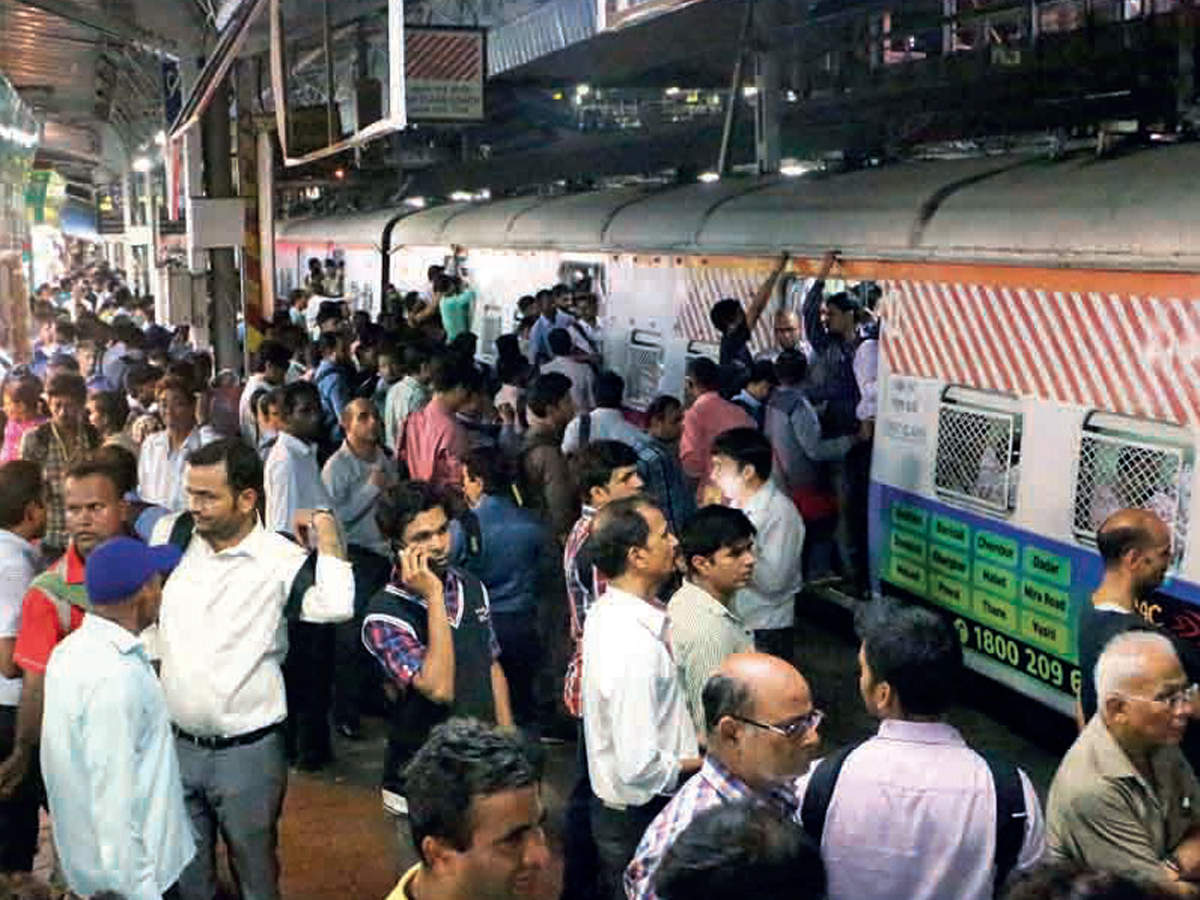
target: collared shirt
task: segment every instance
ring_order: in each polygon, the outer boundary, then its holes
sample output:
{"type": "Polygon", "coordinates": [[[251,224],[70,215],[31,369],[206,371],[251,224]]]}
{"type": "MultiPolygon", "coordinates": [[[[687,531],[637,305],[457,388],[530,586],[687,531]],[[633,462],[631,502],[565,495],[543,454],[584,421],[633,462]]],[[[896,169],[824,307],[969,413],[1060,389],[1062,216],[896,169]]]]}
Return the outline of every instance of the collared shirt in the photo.
{"type": "Polygon", "coordinates": [[[861,399],[854,369],[854,362],[857,340],[845,341],[839,336],[829,332],[821,321],[820,311],[824,296],[824,282],[816,279],[810,287],[803,302],[802,313],[805,335],[813,349],[809,376],[804,391],[816,407],[822,409],[822,422],[825,435],[833,437],[854,433],[857,428],[856,406],[861,399]]]}
{"type": "Polygon", "coordinates": [[[654,900],[657,896],[653,888],[653,878],[665,853],[678,837],[699,814],[718,805],[753,799],[766,800],[787,818],[795,818],[798,810],[797,786],[794,781],[774,789],[765,798],[754,791],[713,756],[709,755],[705,759],[700,770],[686,782],[647,828],[624,875],[625,893],[630,900],[654,900]]]}
{"type": "MultiPolygon", "coordinates": [[[[598,408],[590,411],[590,423],[589,442],[604,440],[615,440],[635,448],[637,442],[647,435],[628,421],[620,409],[606,408],[598,408]]],[[[564,431],[561,447],[563,454],[569,454],[580,450],[580,442],[581,414],[570,421],[564,431]]]]}
{"type": "Polygon", "coordinates": [[[859,343],[854,356],[853,369],[860,396],[855,412],[857,417],[861,421],[875,418],[877,414],[878,398],[878,374],[879,342],[878,338],[868,338],[859,343]]]}
{"type": "Polygon", "coordinates": [[[789,493],[815,486],[820,480],[819,463],[843,458],[855,442],[855,437],[850,435],[834,438],[822,438],[821,425],[812,404],[798,387],[782,386],[774,391],[767,405],[764,423],[764,432],[771,442],[776,462],[773,478],[789,493]]]}
{"type": "Polygon", "coordinates": [[[581,683],[582,673],[582,638],[587,611],[599,594],[603,593],[607,586],[604,576],[593,566],[586,572],[580,570],[577,560],[578,553],[590,535],[596,510],[585,504],[581,510],[581,515],[569,533],[564,548],[563,565],[568,601],[570,635],[573,649],[564,678],[563,698],[566,709],[573,717],[582,717],[581,683]]]}
{"type": "MultiPolygon", "coordinates": [[[[36,574],[38,565],[38,553],[31,543],[21,536],[7,529],[0,529],[0,639],[13,638],[18,636],[23,600],[30,582],[36,574]]],[[[0,706],[17,706],[20,700],[22,681],[21,677],[7,678],[0,676],[0,706]]]]}
{"type": "MultiPolygon", "coordinates": [[[[201,736],[236,736],[282,721],[287,713],[281,665],[288,646],[284,608],[295,578],[308,556],[303,548],[258,524],[240,543],[216,553],[202,536],[194,534],[180,562],[164,585],[157,639],[162,660],[161,679],[172,721],[185,731],[201,736]]],[[[316,559],[315,584],[303,595],[299,619],[319,623],[347,621],[353,614],[354,583],[350,563],[321,553],[316,559]]],[[[155,529],[153,544],[166,543],[176,516],[162,518],[155,529]]]]}
{"type": "Polygon", "coordinates": [[[326,489],[332,500],[332,506],[345,531],[347,542],[371,550],[384,556],[390,556],[390,545],[380,531],[374,514],[381,489],[368,480],[372,470],[378,468],[389,478],[396,478],[395,462],[377,447],[373,459],[362,459],[353,452],[345,441],[342,446],[327,460],[322,471],[322,478],[326,489]]]}
{"type": "Polygon", "coordinates": [[[730,654],[754,649],[753,633],[738,616],[706,591],[686,579],[667,604],[671,648],[686,695],[689,711],[698,733],[704,731],[705,719],[701,698],[704,686],[710,676],[730,654]]]}
{"type": "MultiPolygon", "coordinates": [[[[22,670],[36,672],[45,672],[53,648],[68,634],[78,628],[84,619],[84,609],[72,604],[65,624],[59,611],[60,605],[67,602],[65,598],[53,598],[38,587],[30,586],[22,601],[20,624],[14,651],[14,660],[22,670]]],[[[83,588],[85,565],[72,541],[63,555],[47,572],[59,576],[66,587],[86,594],[83,588]]]]}
{"type": "MultiPolygon", "coordinates": [[[[821,848],[828,875],[828,900],[861,900],[868,897],[904,898],[908,900],[989,900],[994,894],[996,810],[994,782],[987,762],[971,749],[953,726],[939,722],[918,722],[889,719],[881,721],[878,734],[851,752],[846,759],[828,807],[821,848]]],[[[1020,774],[1027,817],[1016,869],[1028,869],[1039,862],[1045,846],[1045,828],[1038,797],[1023,770],[1020,774]]]]}
{"type": "Polygon", "coordinates": [[[239,400],[239,431],[244,442],[252,447],[257,445],[259,437],[259,431],[257,417],[251,406],[251,400],[256,391],[263,389],[270,391],[275,386],[266,381],[264,373],[253,373],[248,379],[242,390],[239,400]]]}
{"type": "Polygon", "coordinates": [[[187,458],[191,452],[217,439],[219,435],[209,426],[196,425],[176,450],[171,450],[169,430],[159,431],[147,436],[141,445],[138,468],[139,489],[142,499],[175,512],[183,511],[187,505],[185,490],[185,473],[187,458]]]}
{"type": "Polygon", "coordinates": [[[402,877],[389,894],[386,900],[413,900],[410,891],[417,879],[417,875],[422,870],[422,864],[418,862],[409,868],[402,877]]]}
{"type": "Polygon", "coordinates": [[[410,416],[404,428],[405,448],[405,460],[412,478],[442,486],[461,484],[461,461],[468,451],[466,435],[453,414],[448,411],[439,397],[435,395],[425,407],[410,416]]]}
{"type": "Polygon", "coordinates": [[[487,494],[482,496],[473,511],[479,526],[481,540],[478,554],[472,557],[466,552],[464,532],[461,527],[454,527],[455,545],[451,558],[479,578],[488,591],[492,614],[535,613],[550,573],[557,579],[557,567],[551,563],[556,549],[546,523],[530,511],[517,506],[509,496],[487,494]]]}
{"type": "Polygon", "coordinates": [[[565,375],[571,382],[571,395],[576,411],[587,412],[594,408],[593,385],[594,377],[591,369],[587,364],[574,359],[569,356],[557,356],[541,366],[540,374],[558,373],[565,375]]]}
{"type": "Polygon", "coordinates": [[[674,534],[680,534],[684,525],[696,509],[696,491],[689,486],[675,450],[651,435],[640,433],[633,447],[638,455],[637,469],[647,495],[653,499],[662,510],[674,534]]]}
{"type": "Polygon", "coordinates": [[[1163,746],[1153,753],[1150,761],[1156,783],[1152,786],[1137,770],[1109,732],[1101,715],[1093,716],[1063,759],[1051,785],[1047,806],[1049,856],[1057,861],[1067,860],[1090,868],[1153,880],[1163,877],[1162,860],[1200,820],[1200,784],[1177,746],[1163,746]]]}
{"type": "Polygon", "coordinates": [[[531,326],[529,342],[532,356],[532,362],[537,365],[552,359],[554,355],[548,344],[549,333],[556,328],[569,329],[575,318],[561,310],[556,310],[553,321],[548,320],[544,315],[539,315],[535,323],[531,326]]]}
{"type": "Polygon", "coordinates": [[[587,759],[593,792],[602,802],[618,806],[642,806],[658,795],[673,793],[680,771],[680,760],[698,756],[697,739],[669,648],[665,610],[611,585],[592,606],[584,626],[583,647],[582,702],[587,759]]]}
{"type": "Polygon", "coordinates": [[[399,438],[403,435],[406,421],[414,413],[425,406],[431,397],[430,390],[412,375],[406,375],[398,382],[390,387],[387,393],[383,415],[385,430],[385,439],[388,447],[397,451],[399,438]]]}
{"type": "Polygon", "coordinates": [[[702,483],[708,479],[711,469],[711,459],[713,442],[718,435],[730,429],[742,427],[755,428],[755,422],[742,408],[724,399],[715,391],[709,391],[698,397],[684,413],[680,458],[685,473],[695,482],[702,483]]]}
{"type": "Polygon", "coordinates": [[[112,890],[131,900],[156,900],[175,883],[196,851],[184,802],[178,762],[163,693],[140,640],[129,631],[97,615],[91,615],[55,649],[46,673],[40,759],[56,845],[67,882],[74,893],[83,896],[112,890]]]}
{"type": "Polygon", "coordinates": [[[793,501],[768,480],[741,508],[756,528],[755,546],[756,561],[750,585],[737,591],[732,607],[751,629],[771,629],[788,627],[794,624],[795,596],[803,586],[802,555],[805,531],[804,525],[793,501]]]}
{"type": "Polygon", "coordinates": [[[73,437],[65,440],[53,422],[46,423],[25,433],[21,445],[21,458],[41,464],[46,491],[47,522],[45,535],[42,540],[43,546],[58,548],[65,547],[69,541],[65,521],[65,476],[71,466],[79,462],[99,445],[99,435],[89,423],[82,423],[73,437]]]}
{"type": "Polygon", "coordinates": [[[442,297],[439,302],[439,314],[446,337],[447,342],[453,341],[458,335],[471,329],[473,306],[476,295],[474,290],[468,289],[459,294],[442,297]]]}
{"type": "Polygon", "coordinates": [[[293,519],[297,511],[302,509],[333,508],[334,501],[321,478],[315,447],[285,432],[280,432],[264,464],[265,514],[265,526],[274,531],[292,533],[294,529],[293,519]]]}

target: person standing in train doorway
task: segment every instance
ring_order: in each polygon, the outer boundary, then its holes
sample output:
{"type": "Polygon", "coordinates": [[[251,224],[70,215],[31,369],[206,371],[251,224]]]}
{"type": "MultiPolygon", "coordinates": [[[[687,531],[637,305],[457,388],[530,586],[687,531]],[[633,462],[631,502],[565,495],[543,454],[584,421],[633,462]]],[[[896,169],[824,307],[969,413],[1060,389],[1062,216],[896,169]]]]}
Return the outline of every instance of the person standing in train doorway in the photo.
{"type": "Polygon", "coordinates": [[[785,251],[780,257],[776,266],[759,288],[748,309],[744,310],[740,301],[732,298],[722,299],[712,306],[709,314],[710,320],[721,336],[718,362],[722,369],[722,395],[731,397],[744,387],[750,375],[753,359],[749,346],[753,332],[773,293],[779,278],[787,265],[789,257],[785,251]]]}

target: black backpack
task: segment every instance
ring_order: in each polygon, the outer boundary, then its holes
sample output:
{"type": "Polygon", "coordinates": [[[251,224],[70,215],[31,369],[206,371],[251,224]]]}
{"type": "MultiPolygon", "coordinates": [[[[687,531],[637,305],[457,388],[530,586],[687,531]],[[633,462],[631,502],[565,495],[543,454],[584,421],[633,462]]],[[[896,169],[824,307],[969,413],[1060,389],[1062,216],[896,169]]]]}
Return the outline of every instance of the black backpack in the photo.
{"type": "MultiPolygon", "coordinates": [[[[1028,816],[1021,779],[1017,768],[1014,764],[991,755],[980,753],[990,769],[996,793],[996,811],[995,890],[997,894],[1016,865],[1024,839],[1025,822],[1028,816]]],[[[863,742],[859,741],[844,747],[822,759],[810,776],[801,807],[801,821],[805,830],[819,847],[822,839],[828,809],[846,758],[863,742]]]]}

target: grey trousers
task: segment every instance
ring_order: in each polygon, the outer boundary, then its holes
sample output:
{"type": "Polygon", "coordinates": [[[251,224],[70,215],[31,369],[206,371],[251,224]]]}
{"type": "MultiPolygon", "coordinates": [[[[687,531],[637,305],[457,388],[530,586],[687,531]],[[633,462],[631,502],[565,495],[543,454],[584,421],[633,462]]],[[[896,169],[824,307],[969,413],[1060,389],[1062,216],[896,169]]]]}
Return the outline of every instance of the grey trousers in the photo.
{"type": "Polygon", "coordinates": [[[216,846],[218,833],[224,839],[243,900],[279,900],[278,822],[288,781],[282,728],[253,743],[220,750],[207,750],[178,737],[176,743],[185,803],[191,820],[196,844],[196,854],[179,879],[180,900],[213,900],[217,893],[216,846]]]}

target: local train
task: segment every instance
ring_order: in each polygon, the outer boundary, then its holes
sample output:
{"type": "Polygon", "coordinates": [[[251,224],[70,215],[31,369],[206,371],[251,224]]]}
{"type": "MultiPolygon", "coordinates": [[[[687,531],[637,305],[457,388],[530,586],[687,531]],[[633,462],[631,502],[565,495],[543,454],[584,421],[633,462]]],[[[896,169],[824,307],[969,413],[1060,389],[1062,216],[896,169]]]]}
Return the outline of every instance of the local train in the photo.
{"type": "MultiPolygon", "coordinates": [[[[936,608],[951,616],[973,668],[1069,715],[1079,683],[1074,621],[1101,576],[1094,531],[1108,513],[1123,506],[1153,507],[1172,528],[1176,557],[1167,581],[1140,612],[1187,638],[1200,639],[1200,531],[1193,487],[1200,400],[1200,145],[1165,144],[1107,157],[1018,154],[902,163],[845,173],[610,190],[289,221],[278,229],[275,259],[280,293],[300,282],[309,256],[344,258],[347,289],[359,305],[377,309],[384,285],[422,288],[427,267],[459,248],[478,298],[474,314],[482,357],[510,324],[517,297],[585,273],[600,295],[606,362],[626,376],[628,406],[640,409],[658,392],[680,393],[688,356],[715,353],[717,338],[706,313],[716,298],[750,298],[783,250],[793,255],[772,305],[797,304],[825,249],[837,248],[844,260],[829,286],[872,279],[883,288],[879,404],[871,483],[871,572],[876,589],[936,608]]],[[[754,338],[760,350],[769,349],[770,306],[754,338]]]]}

